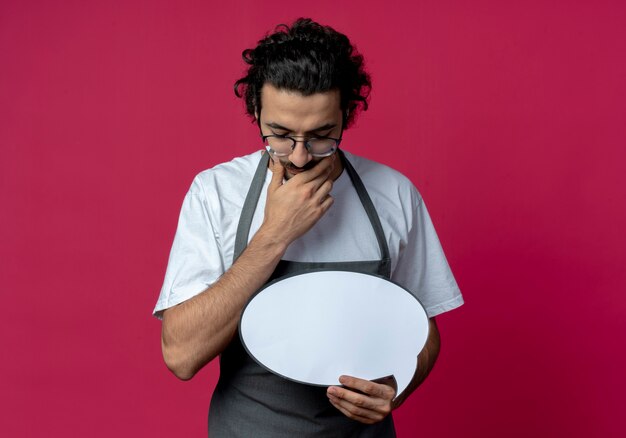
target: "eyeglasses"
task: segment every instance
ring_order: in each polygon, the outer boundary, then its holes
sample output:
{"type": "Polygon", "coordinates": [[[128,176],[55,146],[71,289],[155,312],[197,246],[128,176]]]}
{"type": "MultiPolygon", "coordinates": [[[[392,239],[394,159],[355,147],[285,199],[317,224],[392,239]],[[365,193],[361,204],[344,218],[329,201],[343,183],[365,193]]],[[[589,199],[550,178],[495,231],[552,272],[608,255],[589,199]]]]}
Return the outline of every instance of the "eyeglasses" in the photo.
{"type": "Polygon", "coordinates": [[[298,141],[303,142],[307,150],[313,157],[320,158],[326,157],[332,155],[337,149],[341,141],[341,138],[338,139],[329,137],[313,137],[309,138],[279,135],[274,134],[272,135],[261,135],[264,144],[269,153],[278,157],[282,157],[290,155],[294,149],[298,141]]]}

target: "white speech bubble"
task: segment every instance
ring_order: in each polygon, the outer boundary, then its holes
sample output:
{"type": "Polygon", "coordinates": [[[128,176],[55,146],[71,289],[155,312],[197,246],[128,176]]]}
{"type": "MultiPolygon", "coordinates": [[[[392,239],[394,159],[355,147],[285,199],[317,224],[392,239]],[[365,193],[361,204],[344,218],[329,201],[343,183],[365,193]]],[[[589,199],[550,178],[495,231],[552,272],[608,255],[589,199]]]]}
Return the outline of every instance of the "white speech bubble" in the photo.
{"type": "Polygon", "coordinates": [[[428,317],[423,307],[411,293],[394,283],[378,276],[344,271],[319,271],[287,277],[272,283],[253,296],[243,311],[239,327],[242,343],[253,359],[273,373],[297,382],[324,386],[339,385],[338,376],[348,375],[370,380],[391,376],[396,379],[398,396],[404,391],[413,377],[417,364],[417,357],[428,338],[428,317]]]}

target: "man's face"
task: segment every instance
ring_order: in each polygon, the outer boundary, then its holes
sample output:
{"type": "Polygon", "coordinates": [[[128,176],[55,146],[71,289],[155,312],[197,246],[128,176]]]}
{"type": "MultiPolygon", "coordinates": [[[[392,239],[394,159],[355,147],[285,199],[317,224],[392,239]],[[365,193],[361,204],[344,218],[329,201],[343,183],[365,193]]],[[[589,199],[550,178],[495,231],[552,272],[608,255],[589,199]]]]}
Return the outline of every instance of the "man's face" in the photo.
{"type": "MultiPolygon", "coordinates": [[[[340,138],[342,129],[342,112],[340,108],[340,94],[338,89],[306,96],[296,92],[277,88],[270,84],[265,83],[261,91],[261,102],[260,127],[263,135],[285,135],[297,137],[299,139],[318,136],[340,138]]],[[[298,141],[291,154],[284,157],[273,157],[275,160],[279,158],[285,169],[285,178],[288,179],[295,175],[316,165],[322,159],[312,157],[306,148],[303,142],[298,141]]]]}

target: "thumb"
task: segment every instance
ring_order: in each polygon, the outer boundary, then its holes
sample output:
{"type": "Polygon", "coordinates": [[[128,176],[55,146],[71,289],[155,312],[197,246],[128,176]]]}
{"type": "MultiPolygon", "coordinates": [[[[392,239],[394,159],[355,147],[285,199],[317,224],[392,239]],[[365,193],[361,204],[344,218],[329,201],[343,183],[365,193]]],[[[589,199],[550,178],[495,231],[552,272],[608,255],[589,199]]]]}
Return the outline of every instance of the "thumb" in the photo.
{"type": "Polygon", "coordinates": [[[282,185],[285,171],[280,160],[275,160],[270,156],[270,169],[272,172],[272,178],[269,187],[271,190],[275,190],[282,185]]]}

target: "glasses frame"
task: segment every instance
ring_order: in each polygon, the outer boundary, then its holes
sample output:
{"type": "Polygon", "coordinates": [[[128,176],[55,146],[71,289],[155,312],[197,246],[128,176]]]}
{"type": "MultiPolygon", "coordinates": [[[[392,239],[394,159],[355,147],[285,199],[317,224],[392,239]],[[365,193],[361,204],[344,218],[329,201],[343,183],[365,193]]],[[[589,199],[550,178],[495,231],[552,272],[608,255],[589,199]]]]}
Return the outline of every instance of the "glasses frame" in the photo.
{"type": "Polygon", "coordinates": [[[310,155],[316,158],[322,158],[330,156],[337,151],[342,138],[336,138],[324,136],[314,136],[310,137],[281,135],[276,134],[264,135],[261,133],[260,135],[268,153],[280,157],[284,157],[290,155],[295,148],[298,142],[302,142],[310,155]],[[311,152],[311,147],[309,143],[310,139],[318,139],[331,140],[335,141],[335,144],[331,151],[322,154],[318,154],[311,152]],[[289,139],[292,141],[291,152],[283,154],[277,152],[266,143],[268,138],[276,138],[289,139]]]}

